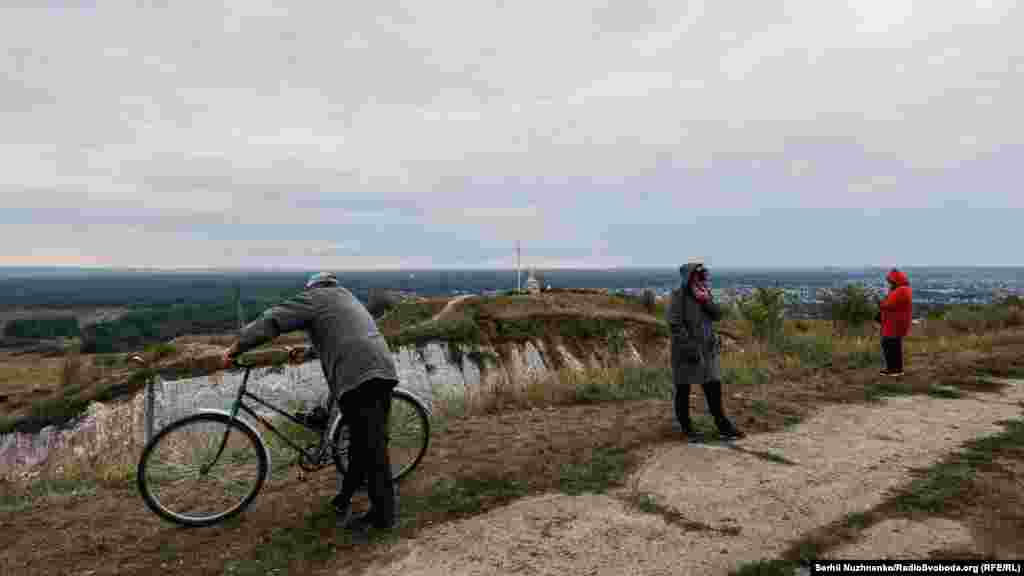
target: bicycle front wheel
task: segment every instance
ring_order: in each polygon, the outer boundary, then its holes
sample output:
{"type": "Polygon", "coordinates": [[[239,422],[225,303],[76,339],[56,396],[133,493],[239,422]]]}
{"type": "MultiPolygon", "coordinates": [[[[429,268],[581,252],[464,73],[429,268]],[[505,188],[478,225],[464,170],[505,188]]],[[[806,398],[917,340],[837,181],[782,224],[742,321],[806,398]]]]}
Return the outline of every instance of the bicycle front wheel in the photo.
{"type": "Polygon", "coordinates": [[[168,521],[187,526],[208,526],[234,516],[250,505],[264,484],[269,471],[269,458],[266,448],[255,431],[246,423],[218,413],[204,413],[186,417],[165,427],[149,442],[143,451],[137,473],[138,488],[147,506],[155,513],[168,521]]]}
{"type": "MultiPolygon", "coordinates": [[[[388,456],[392,471],[393,480],[398,481],[415,469],[423,458],[429,445],[430,425],[426,410],[418,400],[406,391],[398,389],[392,391],[391,405],[386,428],[387,438],[388,456]]],[[[350,442],[349,426],[345,425],[337,428],[332,439],[334,461],[339,474],[344,474],[348,469],[350,442]]]]}

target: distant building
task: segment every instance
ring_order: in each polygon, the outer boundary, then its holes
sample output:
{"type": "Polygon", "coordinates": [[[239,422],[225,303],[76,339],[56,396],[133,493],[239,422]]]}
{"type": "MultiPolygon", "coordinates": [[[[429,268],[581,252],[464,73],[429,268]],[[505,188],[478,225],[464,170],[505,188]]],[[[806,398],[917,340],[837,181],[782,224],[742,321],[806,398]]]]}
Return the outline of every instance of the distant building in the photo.
{"type": "Polygon", "coordinates": [[[537,294],[541,292],[540,284],[536,277],[533,269],[531,267],[526,283],[526,289],[527,293],[532,294],[537,294]]]}

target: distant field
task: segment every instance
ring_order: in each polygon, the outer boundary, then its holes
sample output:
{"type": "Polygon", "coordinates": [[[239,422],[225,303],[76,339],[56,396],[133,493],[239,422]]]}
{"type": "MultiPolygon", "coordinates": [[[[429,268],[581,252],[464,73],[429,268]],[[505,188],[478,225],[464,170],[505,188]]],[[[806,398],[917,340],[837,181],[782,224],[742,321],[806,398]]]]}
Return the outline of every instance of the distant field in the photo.
{"type": "Polygon", "coordinates": [[[125,307],[86,307],[61,308],[47,307],[32,308],[26,307],[16,307],[0,308],[0,336],[2,336],[8,322],[14,320],[42,318],[55,318],[73,316],[77,319],[80,326],[114,320],[124,315],[129,309],[125,307]]]}

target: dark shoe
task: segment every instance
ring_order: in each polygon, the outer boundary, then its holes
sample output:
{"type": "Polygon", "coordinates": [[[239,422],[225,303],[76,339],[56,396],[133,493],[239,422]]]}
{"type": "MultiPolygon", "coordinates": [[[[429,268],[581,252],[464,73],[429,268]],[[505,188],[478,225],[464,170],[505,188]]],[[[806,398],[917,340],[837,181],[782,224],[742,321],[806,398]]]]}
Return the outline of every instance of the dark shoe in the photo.
{"type": "Polygon", "coordinates": [[[745,437],[746,435],[735,427],[730,421],[726,420],[718,425],[718,429],[720,438],[727,441],[741,439],[745,437]]]}
{"type": "Polygon", "coordinates": [[[706,439],[703,433],[693,430],[684,430],[684,435],[689,443],[694,444],[704,443],[706,439]]]}
{"type": "Polygon", "coordinates": [[[890,373],[888,369],[882,369],[879,373],[879,375],[884,376],[888,376],[890,373]]]}
{"type": "Polygon", "coordinates": [[[383,520],[377,517],[373,509],[357,517],[351,519],[343,525],[344,528],[358,532],[365,532],[372,528],[378,530],[390,530],[394,528],[396,523],[394,519],[388,520],[383,520]]]}
{"type": "Polygon", "coordinates": [[[885,375],[887,376],[894,377],[900,377],[904,375],[904,372],[901,370],[895,370],[893,371],[887,371],[885,375]]]}

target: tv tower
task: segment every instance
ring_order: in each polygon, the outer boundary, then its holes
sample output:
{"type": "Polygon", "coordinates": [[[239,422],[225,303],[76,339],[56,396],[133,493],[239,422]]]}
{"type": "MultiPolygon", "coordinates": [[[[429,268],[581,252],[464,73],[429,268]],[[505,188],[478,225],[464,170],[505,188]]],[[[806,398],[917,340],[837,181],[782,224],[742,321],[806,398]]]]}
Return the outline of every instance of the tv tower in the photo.
{"type": "Polygon", "coordinates": [[[521,280],[520,282],[521,267],[520,263],[521,257],[521,242],[517,240],[516,247],[516,256],[517,260],[516,265],[516,291],[517,293],[521,291],[521,280]]]}

